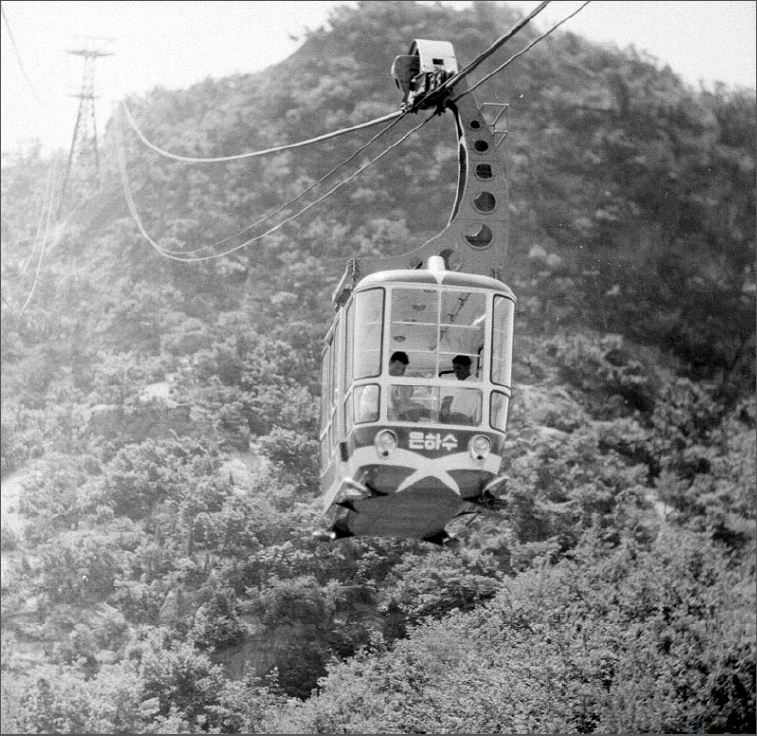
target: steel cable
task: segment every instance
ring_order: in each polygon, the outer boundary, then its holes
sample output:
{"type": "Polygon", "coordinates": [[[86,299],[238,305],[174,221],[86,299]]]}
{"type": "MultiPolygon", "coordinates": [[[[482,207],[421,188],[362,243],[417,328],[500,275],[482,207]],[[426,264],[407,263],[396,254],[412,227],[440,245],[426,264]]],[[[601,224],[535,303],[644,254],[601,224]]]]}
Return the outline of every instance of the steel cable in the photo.
{"type": "Polygon", "coordinates": [[[500,72],[515,60],[526,53],[538,43],[542,40],[547,37],[563,24],[583,10],[592,0],[587,0],[581,6],[561,20],[522,49],[514,54],[504,62],[487,74],[466,90],[451,101],[453,104],[462,97],[472,92],[493,76],[500,72]]]}
{"type": "Polygon", "coordinates": [[[259,157],[302,147],[327,140],[373,126],[404,115],[403,111],[397,111],[369,121],[309,139],[290,144],[286,144],[266,149],[227,156],[202,158],[203,157],[191,157],[174,154],[164,150],[149,141],[138,127],[127,105],[123,101],[121,104],[125,112],[130,125],[143,144],[160,155],[184,163],[219,163],[259,157]]]}
{"type": "Polygon", "coordinates": [[[189,258],[177,256],[167,252],[154,241],[147,232],[140,218],[129,183],[123,144],[123,131],[119,124],[118,148],[119,154],[119,165],[121,176],[122,186],[129,211],[141,234],[159,254],[169,259],[181,262],[200,262],[229,255],[278,230],[285,224],[295,219],[331,195],[402,143],[410,136],[430,121],[437,113],[433,113],[386,148],[382,152],[355,171],[323,195],[264,232],[244,242],[222,252],[209,255],[189,258]]]}
{"type": "Polygon", "coordinates": [[[341,168],[348,164],[377,140],[399,123],[405,114],[404,112],[357,149],[349,156],[330,170],[316,181],[307,187],[295,197],[277,208],[264,215],[257,220],[233,234],[213,243],[204,245],[192,250],[178,251],[164,250],[164,252],[173,255],[187,256],[209,249],[217,247],[243,235],[287,208],[299,201],[333,175],[341,168]]]}
{"type": "Polygon", "coordinates": [[[20,52],[16,43],[15,38],[6,15],[4,8],[0,4],[0,14],[5,25],[20,69],[22,74],[25,79],[34,98],[40,105],[42,102],[32,82],[27,73],[21,57],[20,52]]]}
{"type": "Polygon", "coordinates": [[[45,220],[45,226],[40,246],[40,250],[33,282],[28,295],[24,303],[19,309],[19,313],[23,313],[31,301],[35,291],[38,281],[46,245],[49,233],[54,200],[54,185],[56,166],[54,160],[51,165],[48,180],[47,193],[46,197],[47,201],[47,214],[45,220]]]}

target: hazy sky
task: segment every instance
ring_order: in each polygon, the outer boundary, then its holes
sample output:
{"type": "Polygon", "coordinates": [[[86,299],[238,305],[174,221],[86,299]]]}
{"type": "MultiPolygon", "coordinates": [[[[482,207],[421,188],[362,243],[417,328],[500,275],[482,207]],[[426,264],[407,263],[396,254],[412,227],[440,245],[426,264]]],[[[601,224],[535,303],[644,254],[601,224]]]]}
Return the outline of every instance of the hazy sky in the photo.
{"type": "MultiPolygon", "coordinates": [[[[95,87],[99,95],[98,124],[101,131],[114,103],[130,92],[144,92],[157,85],[180,89],[205,78],[257,71],[290,55],[298,46],[303,30],[325,24],[332,7],[346,2],[203,1],[57,1],[3,0],[1,56],[0,134],[2,151],[13,150],[16,146],[38,138],[45,145],[69,148],[78,102],[72,95],[80,90],[83,60],[65,51],[94,44],[90,37],[113,39],[102,47],[115,55],[97,59],[95,87]]],[[[563,27],[596,41],[614,43],[622,49],[631,44],[667,63],[692,85],[717,81],[755,88],[755,24],[757,3],[752,0],[712,2],[595,0],[563,27]]],[[[534,23],[541,31],[580,6],[581,2],[552,2],[534,23]]],[[[393,49],[387,55],[387,95],[390,100],[394,92],[388,73],[393,49]]],[[[509,3],[528,11],[537,6],[536,0],[509,3]]],[[[444,5],[465,6],[466,2],[449,2],[444,5]]],[[[517,49],[515,40],[507,48],[517,49]]]]}

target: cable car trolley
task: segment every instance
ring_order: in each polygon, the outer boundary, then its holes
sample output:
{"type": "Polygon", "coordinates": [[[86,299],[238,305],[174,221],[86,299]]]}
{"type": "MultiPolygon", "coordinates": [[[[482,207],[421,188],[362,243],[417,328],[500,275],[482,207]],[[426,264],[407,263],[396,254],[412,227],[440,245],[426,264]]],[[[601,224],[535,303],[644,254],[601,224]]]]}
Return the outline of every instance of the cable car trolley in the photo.
{"type": "Polygon", "coordinates": [[[408,54],[397,57],[391,69],[407,112],[432,109],[453,114],[458,137],[459,175],[456,200],[446,228],[407,257],[387,257],[382,271],[365,273],[353,258],[334,294],[336,315],[325,339],[322,367],[322,396],[320,433],[321,483],[327,528],[315,535],[327,539],[360,536],[408,537],[443,544],[452,539],[445,527],[456,518],[490,505],[505,478],[500,474],[511,391],[511,361],[515,295],[501,280],[505,254],[508,219],[504,160],[498,146],[506,132],[495,129],[505,107],[488,103],[495,111],[489,123],[464,82],[454,80],[459,69],[451,43],[415,39],[408,54]]]}

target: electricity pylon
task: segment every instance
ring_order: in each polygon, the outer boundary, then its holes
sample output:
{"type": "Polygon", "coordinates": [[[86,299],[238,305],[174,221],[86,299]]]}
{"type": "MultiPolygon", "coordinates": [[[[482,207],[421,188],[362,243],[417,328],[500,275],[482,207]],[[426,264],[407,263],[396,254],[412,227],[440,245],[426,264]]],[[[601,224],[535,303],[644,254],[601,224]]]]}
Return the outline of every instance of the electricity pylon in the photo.
{"type": "Polygon", "coordinates": [[[73,96],[79,99],[79,103],[75,125],[61,192],[58,215],[63,208],[70,181],[75,182],[77,192],[82,196],[96,189],[99,183],[99,156],[97,140],[97,130],[95,108],[95,63],[98,58],[114,54],[103,49],[112,39],[87,37],[83,47],[66,50],[69,54],[81,56],[83,61],[83,73],[80,92],[73,96]]]}

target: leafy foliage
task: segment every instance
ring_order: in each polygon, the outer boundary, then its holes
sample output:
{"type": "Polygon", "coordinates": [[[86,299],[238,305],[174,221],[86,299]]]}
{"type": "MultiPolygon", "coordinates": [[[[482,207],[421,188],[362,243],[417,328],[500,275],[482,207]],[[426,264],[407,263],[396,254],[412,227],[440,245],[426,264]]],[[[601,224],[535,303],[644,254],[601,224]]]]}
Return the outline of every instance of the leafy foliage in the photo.
{"type": "Polygon", "coordinates": [[[751,609],[754,594],[736,580],[740,577],[726,557],[700,537],[668,529],[648,550],[628,541],[609,554],[595,538],[587,537],[575,559],[551,567],[545,566],[505,581],[496,597],[487,605],[422,626],[389,650],[367,649],[350,661],[332,667],[315,697],[293,710],[284,725],[292,731],[400,732],[614,732],[629,728],[638,732],[683,732],[695,730],[749,732],[754,723],[754,649],[751,609]]]}
{"type": "MultiPolygon", "coordinates": [[[[319,205],[275,232],[227,256],[184,263],[163,258],[145,242],[122,201],[120,174],[108,155],[99,192],[59,222],[32,301],[21,311],[49,162],[36,149],[3,160],[2,474],[18,494],[15,525],[3,524],[3,731],[35,733],[440,732],[754,732],[754,428],[754,91],[692,88],[642,52],[598,46],[560,30],[482,87],[479,99],[506,98],[510,106],[510,283],[519,297],[514,396],[498,508],[470,520],[458,531],[465,547],[454,554],[413,540],[349,539],[324,547],[309,537],[319,522],[317,435],[321,346],[331,315],[330,294],[348,257],[371,258],[406,251],[437,233],[455,195],[456,141],[441,117],[319,205]]],[[[156,90],[127,102],[149,138],[165,149],[198,157],[271,146],[362,122],[393,110],[388,64],[414,37],[451,39],[461,62],[469,61],[521,16],[506,5],[478,1],[463,10],[406,2],[364,2],[335,9],[328,28],[309,31],[295,55],[264,73],[206,80],[182,91],[156,90]]],[[[161,247],[191,257],[209,255],[218,240],[230,248],[279,220],[248,226],[291,199],[369,139],[364,133],[262,159],[191,168],[156,156],[127,135],[124,149],[139,216],[161,247]]],[[[109,148],[118,132],[112,120],[103,136],[109,148]]]]}

